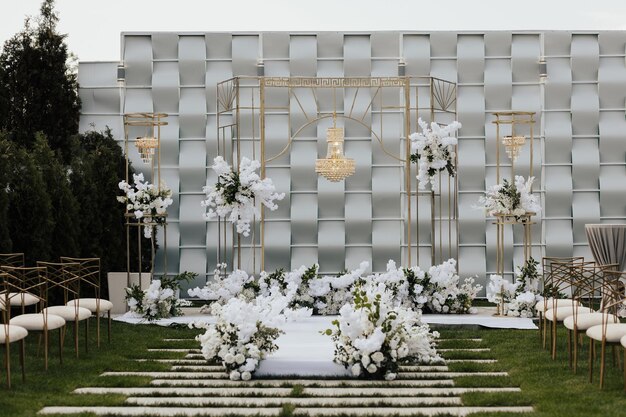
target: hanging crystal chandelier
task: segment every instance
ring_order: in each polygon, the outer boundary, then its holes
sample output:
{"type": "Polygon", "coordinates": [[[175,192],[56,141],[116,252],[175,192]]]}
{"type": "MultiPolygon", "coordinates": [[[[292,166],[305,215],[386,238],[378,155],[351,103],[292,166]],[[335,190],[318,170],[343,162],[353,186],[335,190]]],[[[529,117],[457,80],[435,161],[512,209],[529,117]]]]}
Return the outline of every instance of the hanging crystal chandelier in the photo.
{"type": "Polygon", "coordinates": [[[140,154],[142,161],[147,164],[151,163],[153,157],[155,153],[156,148],[158,148],[158,139],[154,137],[146,136],[144,137],[138,137],[135,142],[135,146],[136,146],[140,154]]]}
{"type": "Polygon", "coordinates": [[[502,144],[505,146],[505,150],[509,158],[514,163],[518,157],[520,153],[521,147],[525,144],[526,140],[525,136],[503,136],[502,140],[502,144]]]}
{"type": "Polygon", "coordinates": [[[355,164],[354,159],[344,157],[344,129],[336,127],[336,115],[333,113],[333,127],[327,129],[327,153],[326,158],[316,160],[315,168],[315,172],[332,182],[338,182],[343,180],[349,176],[354,174],[355,170],[355,164]]]}

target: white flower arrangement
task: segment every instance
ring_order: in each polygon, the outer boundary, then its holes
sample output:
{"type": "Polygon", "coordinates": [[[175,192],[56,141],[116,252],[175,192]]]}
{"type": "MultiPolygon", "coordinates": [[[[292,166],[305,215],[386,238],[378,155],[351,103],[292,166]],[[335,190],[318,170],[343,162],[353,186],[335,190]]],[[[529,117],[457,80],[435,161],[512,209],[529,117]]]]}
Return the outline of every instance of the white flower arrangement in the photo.
{"type": "Polygon", "coordinates": [[[153,223],[162,224],[166,222],[164,216],[167,212],[167,208],[173,204],[172,195],[172,191],[162,182],[160,188],[144,180],[144,176],[141,172],[140,174],[133,174],[133,186],[124,180],[118,184],[119,189],[123,191],[125,195],[116,197],[118,201],[125,204],[127,212],[131,213],[139,220],[143,219],[144,227],[144,237],[151,238],[153,231],[153,223]]]}
{"type": "Polygon", "coordinates": [[[257,200],[271,210],[276,210],[277,206],[274,200],[282,200],[286,194],[276,192],[275,186],[270,178],[261,179],[255,171],[260,168],[260,162],[243,157],[239,165],[239,171],[234,171],[223,157],[219,156],[214,159],[212,168],[219,177],[214,185],[202,187],[206,197],[200,205],[209,209],[204,215],[206,220],[217,218],[227,219],[236,226],[237,232],[249,237],[250,225],[255,216],[260,216],[260,211],[255,204],[257,200]]]}
{"type": "Polygon", "coordinates": [[[531,318],[537,316],[536,303],[544,298],[539,292],[539,276],[538,263],[531,256],[522,268],[518,267],[517,272],[516,279],[513,284],[499,275],[491,275],[489,284],[487,286],[487,297],[488,301],[504,306],[502,314],[514,317],[531,318]]]}
{"type": "Polygon", "coordinates": [[[216,303],[212,305],[212,312],[218,319],[216,324],[198,323],[191,323],[190,327],[205,328],[206,332],[196,337],[196,340],[200,342],[202,355],[209,361],[220,362],[226,368],[231,380],[250,380],[261,361],[270,353],[278,349],[275,340],[283,333],[275,326],[284,320],[280,313],[281,308],[272,308],[272,303],[248,302],[240,298],[233,298],[223,305],[216,303]]]}
{"type": "Polygon", "coordinates": [[[417,132],[410,135],[411,145],[411,161],[418,164],[418,174],[417,176],[419,189],[425,189],[427,184],[430,183],[433,190],[438,188],[438,183],[437,174],[441,171],[446,170],[450,176],[456,176],[456,158],[455,147],[457,144],[457,138],[452,135],[463,126],[457,120],[444,127],[434,122],[429,125],[419,117],[418,123],[422,130],[422,133],[417,132]]]}
{"type": "Polygon", "coordinates": [[[537,214],[542,210],[537,196],[532,193],[532,185],[535,177],[530,177],[526,180],[521,176],[515,176],[515,181],[512,183],[505,179],[502,184],[497,184],[488,188],[484,196],[480,196],[478,208],[483,208],[489,216],[502,215],[522,216],[530,213],[537,214]]]}
{"type": "Polygon", "coordinates": [[[358,268],[338,276],[317,276],[318,265],[307,267],[303,266],[287,273],[282,268],[272,273],[262,272],[258,280],[244,271],[236,270],[226,277],[218,272],[212,282],[208,282],[204,288],[189,289],[189,295],[206,300],[213,300],[223,304],[233,297],[238,297],[250,301],[262,295],[267,296],[276,291],[289,299],[287,307],[296,310],[301,309],[303,314],[313,312],[319,315],[331,315],[338,314],[340,308],[353,300],[352,292],[356,285],[365,283],[382,284],[392,293],[394,303],[413,309],[423,309],[434,313],[455,314],[475,313],[472,303],[482,287],[474,284],[474,278],[469,277],[462,282],[456,271],[456,261],[451,259],[424,272],[417,266],[405,269],[396,267],[395,261],[388,261],[386,273],[367,274],[368,262],[362,262],[358,268]]]}
{"type": "Polygon", "coordinates": [[[172,278],[163,277],[162,279],[156,279],[151,282],[148,289],[142,290],[137,284],[125,289],[126,293],[125,298],[131,313],[138,315],[149,321],[157,320],[174,316],[179,316],[182,314],[181,307],[191,306],[191,301],[177,298],[177,293],[180,288],[179,282],[183,280],[188,281],[196,277],[196,273],[184,272],[172,278]]]}
{"type": "Polygon", "coordinates": [[[339,318],[333,321],[335,329],[328,329],[323,333],[331,337],[335,345],[335,361],[349,369],[354,376],[366,378],[392,380],[397,377],[398,367],[401,362],[426,363],[438,362],[442,360],[437,353],[435,347],[435,339],[439,337],[437,332],[431,332],[428,326],[421,323],[420,313],[394,304],[392,292],[382,284],[368,283],[364,287],[356,286],[353,291],[354,301],[345,305],[340,309],[339,318]]]}

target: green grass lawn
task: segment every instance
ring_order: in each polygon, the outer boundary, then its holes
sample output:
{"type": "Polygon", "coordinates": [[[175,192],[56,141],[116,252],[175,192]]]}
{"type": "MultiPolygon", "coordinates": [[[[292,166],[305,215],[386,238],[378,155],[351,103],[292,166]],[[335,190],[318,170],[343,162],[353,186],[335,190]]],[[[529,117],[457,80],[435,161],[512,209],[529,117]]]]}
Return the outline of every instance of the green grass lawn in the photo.
{"type": "MultiPolygon", "coordinates": [[[[532,405],[536,411],[532,416],[551,417],[587,417],[596,416],[617,417],[626,416],[626,395],[623,390],[622,372],[609,361],[604,390],[599,390],[597,365],[594,384],[589,384],[587,374],[587,349],[583,350],[577,376],[568,368],[565,347],[565,333],[560,335],[560,358],[553,362],[547,351],[541,349],[537,331],[483,329],[477,328],[443,327],[439,329],[443,338],[482,338],[483,342],[467,341],[441,341],[441,348],[465,347],[469,348],[490,347],[491,352],[446,352],[446,358],[472,357],[499,360],[494,364],[452,363],[449,368],[454,371],[508,371],[509,377],[479,377],[455,379],[457,386],[520,386],[523,392],[499,394],[475,393],[463,395],[463,403],[467,405],[532,405]]],[[[171,357],[172,353],[146,352],[147,348],[172,347],[196,347],[193,342],[163,342],[162,338],[192,338],[198,331],[181,328],[166,328],[150,325],[134,326],[113,322],[113,343],[109,345],[105,339],[99,349],[95,346],[95,332],[91,331],[90,353],[84,354],[84,345],[77,360],[73,355],[73,344],[69,333],[66,340],[64,365],[59,365],[55,331],[53,339],[49,370],[44,372],[42,355],[37,353],[37,335],[31,335],[27,340],[27,379],[25,383],[21,381],[16,344],[12,344],[13,386],[11,390],[6,389],[4,373],[0,374],[0,416],[15,417],[36,415],[37,411],[48,405],[121,405],[126,397],[119,395],[76,395],[71,393],[75,388],[93,386],[130,386],[145,385],[150,378],[98,377],[103,371],[142,370],[147,365],[131,359],[171,357]]],[[[150,370],[169,369],[167,364],[150,363],[150,370]]],[[[506,414],[474,414],[483,417],[506,414]]]]}

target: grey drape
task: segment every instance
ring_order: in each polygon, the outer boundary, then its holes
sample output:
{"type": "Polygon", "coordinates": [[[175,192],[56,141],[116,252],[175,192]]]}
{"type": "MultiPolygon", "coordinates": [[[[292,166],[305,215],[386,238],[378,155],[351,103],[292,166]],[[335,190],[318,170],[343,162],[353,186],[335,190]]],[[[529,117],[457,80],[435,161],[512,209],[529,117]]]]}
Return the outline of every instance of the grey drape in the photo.
{"type": "Polygon", "coordinates": [[[585,227],[588,240],[592,253],[597,263],[602,265],[611,264],[619,264],[619,270],[623,272],[626,265],[626,224],[587,224],[585,227]]]}

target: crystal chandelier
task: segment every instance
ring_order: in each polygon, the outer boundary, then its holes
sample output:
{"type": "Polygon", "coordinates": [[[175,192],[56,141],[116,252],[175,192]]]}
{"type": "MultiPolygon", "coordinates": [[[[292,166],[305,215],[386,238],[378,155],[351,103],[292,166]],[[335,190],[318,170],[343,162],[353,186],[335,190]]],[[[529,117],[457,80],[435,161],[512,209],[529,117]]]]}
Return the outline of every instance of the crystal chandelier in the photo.
{"type": "Polygon", "coordinates": [[[354,159],[344,157],[344,129],[336,127],[336,115],[333,113],[333,127],[327,129],[327,153],[326,158],[316,160],[315,168],[315,172],[332,182],[338,182],[343,180],[355,172],[355,164],[354,159]]]}
{"type": "Polygon", "coordinates": [[[505,147],[505,150],[509,158],[514,163],[519,156],[521,147],[525,144],[526,140],[525,136],[504,136],[502,139],[502,143],[505,147]]]}
{"type": "Polygon", "coordinates": [[[147,164],[151,162],[153,157],[155,153],[156,148],[158,148],[158,140],[154,137],[147,136],[143,137],[137,137],[135,144],[140,154],[142,161],[147,164]]]}

